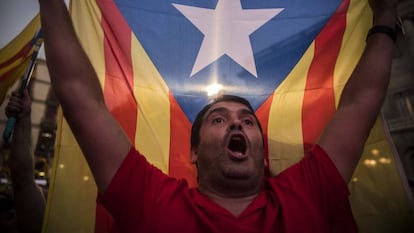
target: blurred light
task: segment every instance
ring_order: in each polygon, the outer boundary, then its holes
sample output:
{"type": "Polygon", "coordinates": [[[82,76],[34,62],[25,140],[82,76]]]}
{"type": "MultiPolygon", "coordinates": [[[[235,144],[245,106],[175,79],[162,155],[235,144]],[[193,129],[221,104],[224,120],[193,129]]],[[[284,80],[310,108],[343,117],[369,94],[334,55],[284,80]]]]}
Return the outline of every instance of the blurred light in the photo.
{"type": "Polygon", "coordinates": [[[210,96],[217,95],[222,89],[223,88],[222,85],[216,83],[209,85],[206,89],[207,95],[210,96]]]}
{"type": "Polygon", "coordinates": [[[46,186],[47,184],[47,180],[43,179],[35,179],[35,183],[39,185],[46,186]]]}
{"type": "Polygon", "coordinates": [[[52,138],[53,136],[53,134],[47,132],[43,132],[42,135],[42,137],[48,138],[52,138]]]}
{"type": "Polygon", "coordinates": [[[365,161],[364,159],[364,164],[368,167],[375,167],[377,163],[376,160],[372,159],[366,159],[365,161]]]}
{"type": "Polygon", "coordinates": [[[84,181],[88,181],[89,180],[89,176],[84,176],[83,179],[84,181]]]}
{"type": "Polygon", "coordinates": [[[1,184],[7,184],[8,183],[8,179],[6,178],[1,178],[0,181],[1,184]]]}
{"type": "Polygon", "coordinates": [[[372,155],[377,156],[381,153],[380,152],[378,149],[372,149],[371,152],[372,155]]]}
{"type": "Polygon", "coordinates": [[[382,157],[379,159],[379,163],[384,164],[390,164],[391,163],[391,159],[386,158],[382,157]]]}
{"type": "Polygon", "coordinates": [[[358,178],[357,177],[353,177],[352,180],[352,182],[358,182],[358,178]]]}
{"type": "Polygon", "coordinates": [[[43,177],[47,174],[44,172],[39,172],[38,175],[42,177],[43,177]]]}
{"type": "Polygon", "coordinates": [[[64,164],[60,164],[59,167],[59,168],[63,169],[65,167],[64,164]]]}

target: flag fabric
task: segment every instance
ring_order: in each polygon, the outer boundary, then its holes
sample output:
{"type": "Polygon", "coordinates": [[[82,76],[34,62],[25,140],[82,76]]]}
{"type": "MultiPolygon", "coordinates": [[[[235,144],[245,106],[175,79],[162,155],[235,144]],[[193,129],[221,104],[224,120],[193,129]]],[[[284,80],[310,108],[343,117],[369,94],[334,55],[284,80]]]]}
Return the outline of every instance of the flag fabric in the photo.
{"type": "Polygon", "coordinates": [[[0,50],[0,104],[2,104],[7,93],[10,87],[18,80],[24,76],[26,70],[30,63],[32,56],[36,49],[36,44],[37,40],[38,32],[40,28],[40,18],[37,14],[29,23],[13,40],[0,50]]]}
{"type": "MultiPolygon", "coordinates": [[[[221,92],[243,96],[251,102],[262,124],[265,136],[265,147],[271,175],[275,175],[303,157],[304,153],[317,139],[323,128],[334,112],[342,89],[362,53],[366,34],[371,24],[372,15],[367,1],[351,0],[280,1],[228,0],[209,1],[165,0],[71,0],[71,15],[80,40],[99,76],[108,108],[120,123],[137,149],[147,157],[148,161],[172,176],[186,179],[191,186],[196,186],[196,169],[190,162],[190,129],[196,114],[209,100],[206,89],[214,84],[222,86],[221,92]]],[[[413,212],[409,197],[404,188],[405,178],[400,173],[399,162],[385,133],[384,124],[379,118],[369,138],[361,161],[350,184],[352,208],[361,232],[405,232],[413,227],[413,212]]],[[[111,232],[111,219],[99,205],[96,209],[96,186],[78,146],[65,121],[61,118],[46,215],[43,232],[111,232]],[[95,229],[95,213],[97,222],[95,229]]]]}

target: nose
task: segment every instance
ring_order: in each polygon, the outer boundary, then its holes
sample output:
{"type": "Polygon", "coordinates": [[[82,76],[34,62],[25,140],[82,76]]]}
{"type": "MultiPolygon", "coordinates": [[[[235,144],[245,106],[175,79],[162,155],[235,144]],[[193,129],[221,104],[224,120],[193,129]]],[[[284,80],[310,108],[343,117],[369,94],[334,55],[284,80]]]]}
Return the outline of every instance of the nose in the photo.
{"type": "Polygon", "coordinates": [[[230,125],[229,129],[232,130],[242,130],[243,126],[242,128],[242,124],[240,120],[238,119],[233,119],[230,125]]]}

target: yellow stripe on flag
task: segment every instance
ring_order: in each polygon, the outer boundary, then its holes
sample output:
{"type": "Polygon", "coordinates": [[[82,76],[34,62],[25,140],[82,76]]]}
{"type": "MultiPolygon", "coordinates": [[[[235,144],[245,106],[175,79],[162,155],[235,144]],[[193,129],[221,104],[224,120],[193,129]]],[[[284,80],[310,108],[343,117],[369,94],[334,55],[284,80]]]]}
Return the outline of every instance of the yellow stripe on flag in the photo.
{"type": "Polygon", "coordinates": [[[7,93],[9,88],[18,80],[22,78],[30,62],[31,56],[34,50],[34,43],[30,44],[40,27],[40,16],[36,15],[22,31],[10,42],[4,47],[0,51],[0,104],[2,104],[7,93]]]}
{"type": "Polygon", "coordinates": [[[93,232],[95,224],[95,215],[96,203],[95,203],[97,191],[92,175],[80,149],[73,136],[69,127],[62,117],[61,111],[59,111],[59,119],[57,135],[57,143],[55,151],[55,155],[51,178],[44,222],[42,232],[59,232],[63,233],[70,232],[93,232]]]}
{"type": "Polygon", "coordinates": [[[169,92],[168,88],[161,76],[135,36],[133,36],[132,43],[132,53],[134,79],[135,79],[134,92],[138,105],[138,115],[135,144],[140,152],[145,155],[148,161],[168,174],[169,160],[170,126],[170,113],[169,100],[168,96],[169,92]]]}
{"type": "Polygon", "coordinates": [[[98,6],[95,1],[86,0],[88,1],[71,1],[71,15],[73,22],[74,27],[80,41],[92,64],[100,80],[101,86],[104,87],[105,69],[105,65],[103,44],[104,36],[103,30],[101,26],[101,12],[98,6]]]}
{"type": "Polygon", "coordinates": [[[313,57],[313,51],[314,45],[312,44],[289,75],[288,76],[275,91],[269,115],[268,131],[269,145],[269,163],[271,174],[275,175],[301,159],[304,153],[302,134],[302,104],[304,95],[304,91],[306,79],[304,78],[306,75],[313,57]]]}

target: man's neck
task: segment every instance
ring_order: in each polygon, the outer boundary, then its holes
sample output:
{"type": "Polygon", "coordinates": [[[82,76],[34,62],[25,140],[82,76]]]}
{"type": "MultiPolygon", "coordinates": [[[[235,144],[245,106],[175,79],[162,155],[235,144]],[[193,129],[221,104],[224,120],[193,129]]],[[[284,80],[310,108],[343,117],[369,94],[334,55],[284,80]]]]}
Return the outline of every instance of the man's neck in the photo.
{"type": "Polygon", "coordinates": [[[222,196],[206,190],[202,189],[199,188],[199,191],[203,194],[207,196],[208,198],[216,203],[220,206],[227,210],[235,216],[237,217],[241,215],[246,208],[251,204],[253,200],[257,197],[258,193],[253,194],[251,195],[240,197],[230,197],[222,196]]]}

